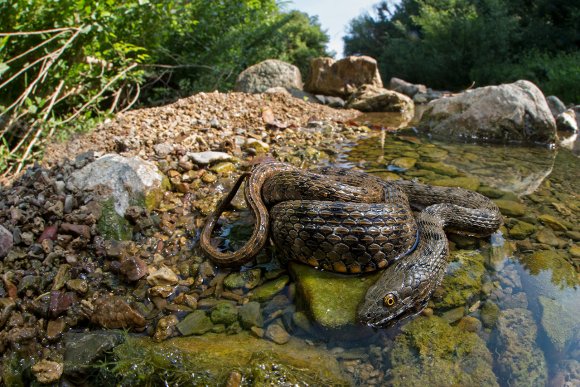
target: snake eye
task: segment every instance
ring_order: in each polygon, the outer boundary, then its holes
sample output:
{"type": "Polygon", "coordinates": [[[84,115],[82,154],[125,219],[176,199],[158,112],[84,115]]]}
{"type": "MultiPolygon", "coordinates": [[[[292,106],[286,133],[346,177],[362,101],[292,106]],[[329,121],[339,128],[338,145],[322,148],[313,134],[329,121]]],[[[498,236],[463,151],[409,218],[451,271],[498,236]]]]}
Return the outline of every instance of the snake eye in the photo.
{"type": "Polygon", "coordinates": [[[395,305],[396,301],[396,296],[392,293],[388,293],[383,299],[384,305],[388,307],[391,307],[395,305]]]}

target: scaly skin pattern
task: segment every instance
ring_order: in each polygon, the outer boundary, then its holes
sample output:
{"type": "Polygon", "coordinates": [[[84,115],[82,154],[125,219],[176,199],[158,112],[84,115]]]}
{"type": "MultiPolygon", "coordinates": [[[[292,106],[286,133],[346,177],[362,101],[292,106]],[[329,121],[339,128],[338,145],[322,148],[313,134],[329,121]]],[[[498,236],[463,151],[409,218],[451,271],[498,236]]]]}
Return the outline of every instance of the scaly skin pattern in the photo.
{"type": "Polygon", "coordinates": [[[270,235],[285,258],[302,262],[320,269],[344,273],[359,273],[385,269],[378,281],[368,291],[357,313],[360,322],[371,326],[384,327],[421,311],[443,278],[449,253],[444,228],[469,235],[486,236],[498,229],[503,222],[497,206],[487,198],[477,193],[458,188],[434,187],[409,181],[388,182],[362,172],[329,167],[305,171],[283,163],[262,163],[252,170],[245,187],[246,202],[256,218],[256,226],[250,239],[239,251],[222,253],[210,245],[211,234],[220,216],[247,175],[243,175],[213,214],[208,217],[201,238],[201,246],[216,264],[223,266],[238,266],[248,262],[263,248],[270,235]],[[422,211],[414,217],[411,207],[422,211]]]}

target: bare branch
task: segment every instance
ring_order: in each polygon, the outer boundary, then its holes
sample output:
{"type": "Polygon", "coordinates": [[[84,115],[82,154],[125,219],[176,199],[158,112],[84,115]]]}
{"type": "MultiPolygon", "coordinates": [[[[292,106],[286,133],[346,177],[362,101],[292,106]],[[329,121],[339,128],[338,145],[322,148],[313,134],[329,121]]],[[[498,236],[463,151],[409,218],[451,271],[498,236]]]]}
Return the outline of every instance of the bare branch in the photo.
{"type": "Polygon", "coordinates": [[[65,28],[60,28],[50,29],[35,31],[13,32],[3,32],[5,33],[0,32],[0,36],[19,36],[36,35],[40,35],[42,34],[58,32],[71,30],[75,30],[79,31],[81,29],[78,27],[63,27],[65,28]]]}

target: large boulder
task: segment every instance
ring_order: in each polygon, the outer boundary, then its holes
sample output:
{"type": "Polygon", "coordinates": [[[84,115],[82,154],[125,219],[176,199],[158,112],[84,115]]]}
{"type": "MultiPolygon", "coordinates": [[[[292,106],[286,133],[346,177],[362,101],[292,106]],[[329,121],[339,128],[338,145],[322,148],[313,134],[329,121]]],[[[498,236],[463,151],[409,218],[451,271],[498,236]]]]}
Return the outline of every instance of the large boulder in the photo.
{"type": "Polygon", "coordinates": [[[236,81],[235,87],[235,91],[250,93],[262,93],[271,88],[276,87],[281,87],[289,89],[295,89],[302,90],[302,79],[299,69],[295,66],[279,60],[269,59],[249,67],[240,73],[236,81]]]}
{"type": "Polygon", "coordinates": [[[408,96],[394,91],[371,85],[364,85],[352,94],[347,104],[347,108],[356,109],[365,112],[391,112],[408,113],[412,115],[414,111],[414,103],[408,96]]]}
{"type": "Polygon", "coordinates": [[[571,108],[559,114],[556,118],[556,123],[558,130],[573,132],[578,132],[578,125],[577,123],[578,119],[575,110],[571,108]]]}
{"type": "Polygon", "coordinates": [[[306,90],[314,94],[318,94],[342,97],[347,97],[355,91],[361,86],[367,84],[377,87],[382,88],[383,84],[379,73],[376,60],[367,56],[350,56],[337,61],[331,58],[323,57],[313,59],[310,64],[310,72],[305,87],[306,90]]]}
{"type": "Polygon", "coordinates": [[[551,112],[554,117],[555,118],[567,109],[566,108],[565,104],[556,96],[551,95],[553,96],[548,96],[546,97],[546,101],[551,112]]]}
{"type": "Polygon", "coordinates": [[[418,127],[439,136],[471,139],[475,138],[493,141],[520,141],[546,143],[553,143],[556,139],[556,124],[545,98],[541,91],[532,82],[521,80],[514,83],[473,89],[452,97],[431,101],[421,118],[418,127]]]}

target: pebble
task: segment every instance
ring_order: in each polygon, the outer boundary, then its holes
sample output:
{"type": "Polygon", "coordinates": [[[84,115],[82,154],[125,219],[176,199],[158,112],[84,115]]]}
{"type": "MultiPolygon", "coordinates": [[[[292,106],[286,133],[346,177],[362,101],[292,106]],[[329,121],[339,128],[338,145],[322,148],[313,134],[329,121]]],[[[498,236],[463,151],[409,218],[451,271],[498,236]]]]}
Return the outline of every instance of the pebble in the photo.
{"type": "Polygon", "coordinates": [[[144,277],[148,273],[148,269],[147,265],[143,260],[136,256],[130,256],[121,260],[119,271],[126,277],[128,281],[133,282],[138,280],[144,277]]]}
{"type": "Polygon", "coordinates": [[[176,285],[179,281],[178,277],[171,269],[166,266],[162,265],[159,269],[153,271],[148,275],[147,280],[148,284],[152,286],[167,285],[176,285]]]}
{"type": "Polygon", "coordinates": [[[54,383],[58,381],[62,375],[64,368],[63,363],[56,362],[47,360],[42,360],[32,366],[32,371],[36,378],[39,383],[43,384],[54,383]]]}
{"type": "Polygon", "coordinates": [[[262,313],[260,307],[260,303],[253,301],[251,301],[239,308],[239,313],[241,325],[245,328],[248,329],[255,326],[258,327],[262,327],[264,323],[262,313]]]}
{"type": "Polygon", "coordinates": [[[175,315],[171,314],[171,315],[160,318],[157,324],[155,332],[153,338],[157,341],[161,341],[166,339],[170,337],[174,334],[176,325],[180,322],[175,315]]]}
{"type": "Polygon", "coordinates": [[[49,320],[47,324],[46,336],[48,340],[52,341],[56,340],[60,338],[66,327],[66,323],[64,317],[60,317],[53,320],[49,320]]]}
{"type": "Polygon", "coordinates": [[[219,161],[228,161],[232,159],[232,156],[224,152],[206,151],[204,152],[191,152],[187,154],[195,163],[204,165],[212,163],[219,161]]]}
{"type": "Polygon", "coordinates": [[[272,341],[277,344],[286,344],[290,340],[290,336],[283,326],[280,320],[278,320],[268,326],[265,332],[264,337],[272,341]]]}
{"type": "Polygon", "coordinates": [[[179,331],[183,336],[194,335],[200,335],[210,331],[212,329],[213,325],[210,319],[203,310],[196,310],[186,316],[183,320],[179,322],[176,326],[179,331]]]}

